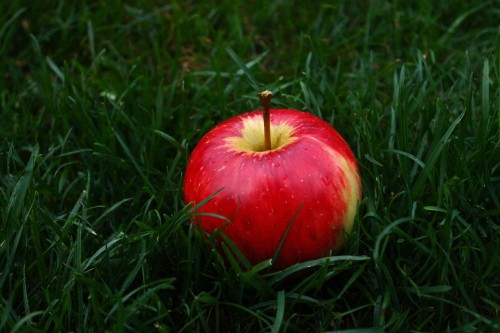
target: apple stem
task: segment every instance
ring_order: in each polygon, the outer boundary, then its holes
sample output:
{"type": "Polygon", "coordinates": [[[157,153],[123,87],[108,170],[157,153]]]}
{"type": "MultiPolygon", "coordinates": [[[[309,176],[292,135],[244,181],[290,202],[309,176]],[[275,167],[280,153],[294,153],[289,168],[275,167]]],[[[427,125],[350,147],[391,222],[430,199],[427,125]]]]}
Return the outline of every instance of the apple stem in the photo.
{"type": "Polygon", "coordinates": [[[273,96],[271,91],[267,90],[262,92],[259,95],[261,105],[263,109],[264,129],[264,138],[265,150],[271,150],[271,146],[270,115],[270,107],[272,96],[273,96]]]}

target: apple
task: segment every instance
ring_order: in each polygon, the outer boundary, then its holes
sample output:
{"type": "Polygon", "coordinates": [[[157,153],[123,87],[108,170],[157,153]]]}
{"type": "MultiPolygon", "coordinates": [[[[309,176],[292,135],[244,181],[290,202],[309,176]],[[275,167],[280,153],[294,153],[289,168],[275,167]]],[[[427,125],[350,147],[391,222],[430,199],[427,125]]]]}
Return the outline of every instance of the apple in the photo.
{"type": "Polygon", "coordinates": [[[260,94],[263,111],[253,111],[230,118],[211,129],[198,143],[190,156],[185,174],[184,187],[184,196],[186,203],[199,204],[210,198],[206,203],[199,205],[193,213],[192,222],[199,224],[206,233],[222,232],[233,242],[253,265],[274,257],[273,268],[282,269],[299,262],[321,258],[340,248],[345,241],[345,237],[352,229],[357,207],[361,197],[361,185],[358,166],[351,150],[345,140],[325,121],[309,113],[286,109],[268,109],[272,95],[268,90],[260,94]]]}

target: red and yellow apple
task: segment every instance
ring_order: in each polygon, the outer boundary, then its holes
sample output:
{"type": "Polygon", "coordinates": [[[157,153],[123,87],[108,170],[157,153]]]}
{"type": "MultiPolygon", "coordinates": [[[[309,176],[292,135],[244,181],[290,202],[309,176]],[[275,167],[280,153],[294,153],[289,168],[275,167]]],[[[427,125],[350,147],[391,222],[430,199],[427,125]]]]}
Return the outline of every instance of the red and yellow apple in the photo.
{"type": "MultiPolygon", "coordinates": [[[[204,231],[210,234],[217,231],[224,232],[252,264],[275,257],[274,268],[284,268],[299,262],[320,258],[341,247],[347,234],[351,231],[361,194],[361,186],[358,167],[353,154],[345,140],[327,122],[306,112],[284,109],[273,109],[264,117],[262,111],[249,112],[226,120],[209,131],[195,147],[189,159],[184,182],[184,195],[186,203],[199,204],[213,195],[211,199],[195,210],[192,221],[199,224],[204,231]]],[[[263,92],[260,97],[270,100],[271,93],[263,92]]],[[[264,112],[268,109],[263,101],[264,112]]]]}

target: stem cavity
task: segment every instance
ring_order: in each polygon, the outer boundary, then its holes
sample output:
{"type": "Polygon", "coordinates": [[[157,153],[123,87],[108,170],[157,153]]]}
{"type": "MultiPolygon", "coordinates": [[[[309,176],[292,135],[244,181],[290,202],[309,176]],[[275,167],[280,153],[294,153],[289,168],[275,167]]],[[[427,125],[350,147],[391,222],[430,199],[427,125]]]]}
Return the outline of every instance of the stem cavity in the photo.
{"type": "Polygon", "coordinates": [[[263,110],[264,128],[264,136],[265,150],[271,150],[271,144],[270,121],[270,107],[272,96],[273,96],[271,91],[266,90],[266,91],[261,92],[259,95],[261,105],[263,110]]]}

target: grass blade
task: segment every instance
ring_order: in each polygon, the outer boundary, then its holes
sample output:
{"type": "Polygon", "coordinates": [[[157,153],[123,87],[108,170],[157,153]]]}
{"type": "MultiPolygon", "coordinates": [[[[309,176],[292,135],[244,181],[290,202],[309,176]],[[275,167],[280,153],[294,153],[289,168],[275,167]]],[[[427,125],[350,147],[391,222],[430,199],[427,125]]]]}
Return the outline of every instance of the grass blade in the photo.
{"type": "Polygon", "coordinates": [[[413,187],[413,192],[416,197],[420,196],[424,189],[424,185],[426,181],[430,176],[430,174],[434,168],[437,161],[440,155],[444,148],[449,142],[451,135],[457,126],[461,121],[465,114],[464,110],[453,122],[449,128],[434,146],[426,161],[425,166],[422,171],[417,178],[413,187]]]}
{"type": "Polygon", "coordinates": [[[118,131],[115,131],[115,136],[117,139],[120,145],[132,164],[143,180],[146,185],[152,190],[154,188],[149,179],[146,175],[143,169],[139,164],[135,158],[134,155],[118,131]]]}
{"type": "Polygon", "coordinates": [[[276,315],[274,323],[272,329],[271,333],[279,333],[281,330],[283,323],[283,319],[285,308],[285,294],[284,290],[279,290],[277,296],[276,315]]]}
{"type": "Polygon", "coordinates": [[[20,179],[15,186],[10,198],[7,208],[6,213],[6,221],[8,225],[13,225],[17,224],[28,190],[32,177],[33,172],[35,165],[35,161],[38,156],[39,149],[38,145],[35,145],[32,150],[31,157],[26,167],[23,175],[20,179]]]}
{"type": "Polygon", "coordinates": [[[26,323],[33,321],[33,318],[44,314],[44,311],[34,311],[25,316],[18,321],[10,331],[10,333],[14,333],[20,331],[26,323]]]}
{"type": "Polygon", "coordinates": [[[261,87],[256,80],[254,76],[250,71],[248,65],[243,62],[241,58],[237,55],[235,51],[229,47],[224,48],[226,51],[239,68],[239,70],[243,72],[248,79],[250,84],[252,87],[254,91],[258,91],[262,88],[261,87]]]}
{"type": "Polygon", "coordinates": [[[6,46],[8,41],[6,37],[8,29],[13,25],[13,24],[27,9],[23,7],[23,8],[18,9],[9,19],[4,22],[0,28],[0,55],[1,55],[5,54],[5,50],[7,46],[6,46]]]}

